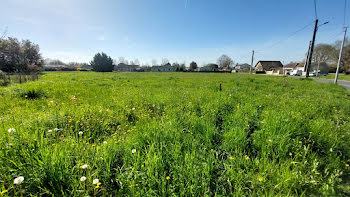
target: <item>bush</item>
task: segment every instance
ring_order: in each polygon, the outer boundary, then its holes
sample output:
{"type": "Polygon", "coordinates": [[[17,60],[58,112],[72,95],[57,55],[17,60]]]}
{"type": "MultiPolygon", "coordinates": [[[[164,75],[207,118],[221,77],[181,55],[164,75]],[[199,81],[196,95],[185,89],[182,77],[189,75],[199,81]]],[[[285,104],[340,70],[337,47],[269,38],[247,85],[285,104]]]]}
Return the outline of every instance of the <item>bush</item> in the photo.
{"type": "Polygon", "coordinates": [[[20,92],[20,97],[27,99],[33,100],[31,99],[37,99],[41,98],[46,97],[45,93],[41,89],[37,90],[33,89],[31,90],[27,90],[21,93],[20,92]]]}
{"type": "Polygon", "coordinates": [[[0,86],[5,86],[9,84],[9,82],[8,78],[5,73],[0,70],[0,86]]]}

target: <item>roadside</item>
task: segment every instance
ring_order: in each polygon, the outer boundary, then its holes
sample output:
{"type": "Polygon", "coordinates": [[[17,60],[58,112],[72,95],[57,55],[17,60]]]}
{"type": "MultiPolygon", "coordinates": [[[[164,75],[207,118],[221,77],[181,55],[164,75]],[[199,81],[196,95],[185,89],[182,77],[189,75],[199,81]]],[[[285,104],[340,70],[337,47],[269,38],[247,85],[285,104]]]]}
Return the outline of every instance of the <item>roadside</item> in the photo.
{"type": "MultiPolygon", "coordinates": [[[[349,90],[350,90],[350,81],[340,80],[338,80],[338,85],[340,85],[349,90]]],[[[334,83],[334,78],[333,80],[331,79],[313,78],[312,78],[313,80],[324,83],[334,83]]]]}
{"type": "MultiPolygon", "coordinates": [[[[341,80],[350,81],[350,75],[346,75],[341,73],[340,75],[339,73],[338,79],[341,80]]],[[[332,74],[328,74],[327,76],[319,76],[323,79],[333,79],[335,78],[335,74],[334,73],[330,73],[332,74]]]]}

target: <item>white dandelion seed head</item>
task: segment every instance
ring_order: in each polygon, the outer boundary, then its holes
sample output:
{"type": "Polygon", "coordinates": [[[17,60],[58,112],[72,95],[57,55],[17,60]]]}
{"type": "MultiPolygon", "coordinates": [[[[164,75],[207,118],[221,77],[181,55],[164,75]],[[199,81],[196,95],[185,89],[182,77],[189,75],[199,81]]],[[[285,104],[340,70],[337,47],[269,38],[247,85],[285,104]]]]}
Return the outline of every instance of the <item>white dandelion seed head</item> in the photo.
{"type": "Polygon", "coordinates": [[[107,141],[104,141],[103,144],[107,144],[107,141]]]}
{"type": "Polygon", "coordinates": [[[15,185],[19,185],[24,181],[24,177],[22,176],[20,176],[14,179],[14,183],[15,185]]]}
{"type": "Polygon", "coordinates": [[[133,110],[135,110],[134,106],[132,109],[133,110]]]}
{"type": "Polygon", "coordinates": [[[13,128],[9,128],[8,131],[10,133],[17,131],[13,128]]]}
{"type": "Polygon", "coordinates": [[[79,135],[83,135],[83,132],[81,131],[78,132],[79,135]]]}
{"type": "Polygon", "coordinates": [[[84,176],[83,175],[80,179],[81,182],[87,181],[85,180],[88,179],[84,176]]]}
{"type": "Polygon", "coordinates": [[[85,169],[89,167],[87,166],[89,165],[85,164],[80,167],[83,169],[85,169]]]}
{"type": "Polygon", "coordinates": [[[94,179],[93,182],[94,186],[95,185],[99,183],[99,179],[94,179]]]}
{"type": "Polygon", "coordinates": [[[132,154],[136,153],[136,149],[132,149],[132,154]]]}

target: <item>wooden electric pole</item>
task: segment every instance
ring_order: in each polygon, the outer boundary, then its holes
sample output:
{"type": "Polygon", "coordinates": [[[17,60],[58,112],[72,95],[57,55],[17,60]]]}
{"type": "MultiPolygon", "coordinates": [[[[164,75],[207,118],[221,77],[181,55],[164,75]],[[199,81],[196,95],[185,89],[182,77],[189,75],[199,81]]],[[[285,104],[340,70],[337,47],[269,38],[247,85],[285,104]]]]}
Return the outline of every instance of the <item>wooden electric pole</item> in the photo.
{"type": "Polygon", "coordinates": [[[252,50],[252,56],[251,60],[250,73],[252,73],[253,64],[254,58],[254,50],[252,50]]]}
{"type": "Polygon", "coordinates": [[[308,50],[307,55],[305,60],[303,72],[306,72],[307,68],[308,61],[310,53],[311,43],[313,41],[310,41],[308,50]]]}
{"type": "Polygon", "coordinates": [[[345,27],[344,30],[344,36],[341,47],[340,51],[339,56],[337,67],[335,78],[334,82],[335,84],[337,83],[339,71],[341,63],[342,53],[344,45],[346,39],[347,27],[345,27]]]}
{"type": "Polygon", "coordinates": [[[309,77],[310,67],[311,69],[312,56],[314,48],[315,41],[317,29],[318,27],[318,19],[316,19],[315,24],[313,35],[313,37],[311,45],[310,52],[307,64],[306,77],[309,77]]]}

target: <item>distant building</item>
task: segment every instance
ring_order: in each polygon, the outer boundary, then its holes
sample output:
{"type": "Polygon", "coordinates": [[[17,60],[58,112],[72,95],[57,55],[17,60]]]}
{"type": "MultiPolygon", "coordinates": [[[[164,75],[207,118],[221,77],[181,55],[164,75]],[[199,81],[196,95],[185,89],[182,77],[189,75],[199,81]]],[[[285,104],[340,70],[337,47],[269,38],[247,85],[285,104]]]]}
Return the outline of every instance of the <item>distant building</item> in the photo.
{"type": "Polygon", "coordinates": [[[136,71],[139,67],[139,65],[128,65],[123,63],[119,63],[116,67],[115,65],[115,71],[122,72],[132,72],[136,71]]]}
{"type": "MultiPolygon", "coordinates": [[[[299,69],[297,69],[299,64],[300,63],[290,63],[286,65],[283,67],[283,74],[286,75],[292,71],[294,70],[299,70],[299,69]]],[[[300,71],[301,70],[303,69],[300,69],[300,71]]]]}
{"type": "Polygon", "coordinates": [[[152,66],[151,69],[152,72],[174,72],[176,69],[176,67],[170,65],[170,63],[167,63],[167,64],[160,66],[152,66]]]}
{"type": "Polygon", "coordinates": [[[218,65],[216,64],[208,64],[202,67],[200,67],[199,71],[202,72],[214,72],[218,71],[218,65]]]}
{"type": "Polygon", "coordinates": [[[281,62],[279,61],[258,61],[256,65],[255,64],[255,69],[256,73],[276,74],[283,74],[283,66],[281,62]]]}
{"type": "Polygon", "coordinates": [[[250,69],[250,64],[244,63],[242,64],[235,64],[237,65],[233,68],[237,71],[246,70],[246,69],[250,69]]]}

